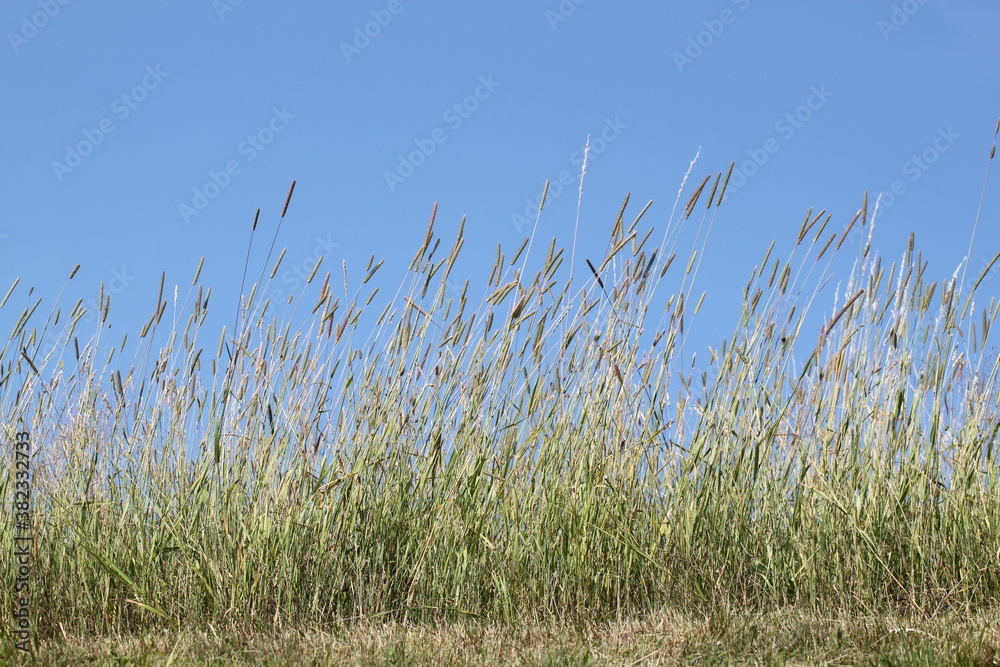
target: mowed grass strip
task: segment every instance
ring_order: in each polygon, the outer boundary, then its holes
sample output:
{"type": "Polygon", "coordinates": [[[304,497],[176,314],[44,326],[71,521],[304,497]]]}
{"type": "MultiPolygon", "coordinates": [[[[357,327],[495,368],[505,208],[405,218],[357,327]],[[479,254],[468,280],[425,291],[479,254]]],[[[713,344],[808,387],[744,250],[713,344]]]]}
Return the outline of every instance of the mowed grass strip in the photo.
{"type": "Polygon", "coordinates": [[[832,618],[806,615],[795,609],[764,614],[718,611],[705,618],[665,612],[626,621],[559,623],[518,625],[465,622],[406,624],[395,622],[360,622],[326,630],[304,629],[269,632],[227,632],[209,629],[180,632],[152,632],[144,636],[59,638],[43,642],[33,664],[29,656],[0,651],[6,664],[118,665],[122,664],[305,665],[621,665],[734,664],[994,665],[1000,653],[998,617],[959,615],[933,619],[881,617],[832,618]]]}

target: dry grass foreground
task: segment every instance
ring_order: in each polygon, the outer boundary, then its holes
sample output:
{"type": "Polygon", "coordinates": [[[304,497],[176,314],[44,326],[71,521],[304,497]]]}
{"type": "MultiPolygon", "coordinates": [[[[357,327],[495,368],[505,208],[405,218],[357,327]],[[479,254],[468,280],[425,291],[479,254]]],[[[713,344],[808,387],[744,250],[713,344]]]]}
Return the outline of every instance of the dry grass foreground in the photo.
{"type": "Polygon", "coordinates": [[[623,666],[697,664],[859,665],[955,665],[984,666],[1000,664],[1000,617],[962,616],[935,619],[865,618],[824,618],[792,610],[759,615],[718,612],[706,618],[662,612],[640,620],[569,625],[483,625],[476,622],[408,625],[395,623],[355,624],[328,631],[303,630],[274,633],[247,633],[235,631],[162,632],[141,637],[111,638],[55,638],[42,643],[34,662],[27,656],[0,650],[0,659],[11,665],[45,664],[78,665],[618,665],[623,666]]]}

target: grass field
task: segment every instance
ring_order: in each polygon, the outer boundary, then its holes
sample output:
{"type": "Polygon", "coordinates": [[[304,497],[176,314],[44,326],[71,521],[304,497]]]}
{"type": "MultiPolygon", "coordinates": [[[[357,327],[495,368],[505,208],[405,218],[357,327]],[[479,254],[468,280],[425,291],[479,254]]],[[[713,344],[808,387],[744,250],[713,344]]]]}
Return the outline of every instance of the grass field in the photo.
{"type": "MultiPolygon", "coordinates": [[[[709,231],[720,210],[727,175],[720,172],[681,195],[660,242],[625,200],[601,264],[587,264],[585,282],[559,281],[568,259],[555,243],[539,247],[534,236],[508,257],[499,249],[482,299],[446,285],[463,243],[463,231],[442,251],[432,221],[400,292],[381,309],[369,282],[380,265],[370,260],[360,286],[314,270],[309,291],[289,308],[248,297],[235,331],[205,331],[211,291],[194,277],[187,298],[160,293],[148,324],[119,342],[106,327],[81,341],[82,305],[43,313],[29,304],[2,349],[5,441],[26,430],[36,448],[31,464],[31,612],[40,656],[49,661],[222,661],[352,660],[362,664],[464,662],[506,664],[650,664],[680,661],[995,663],[1000,575],[999,359],[989,345],[1000,302],[977,295],[992,267],[931,282],[913,239],[897,261],[884,260],[870,249],[876,210],[866,199],[850,225],[810,211],[785,258],[771,246],[744,285],[744,306],[702,372],[679,352],[703,297],[693,289],[702,249],[677,256],[678,229],[690,218],[709,231]],[[846,251],[856,260],[832,303],[816,303],[832,257],[846,251]],[[805,323],[818,308],[828,313],[819,331],[805,323]],[[61,345],[45,354],[39,342],[54,334],[61,345]],[[308,316],[311,325],[293,329],[294,316],[308,316]]],[[[15,561],[4,559],[0,569],[5,661],[14,658],[15,561]]],[[[13,452],[0,468],[0,497],[12,500],[17,480],[13,452]]],[[[0,549],[14,553],[18,526],[11,519],[0,524],[0,549]]],[[[110,298],[102,292],[97,320],[104,325],[110,298]]]]}

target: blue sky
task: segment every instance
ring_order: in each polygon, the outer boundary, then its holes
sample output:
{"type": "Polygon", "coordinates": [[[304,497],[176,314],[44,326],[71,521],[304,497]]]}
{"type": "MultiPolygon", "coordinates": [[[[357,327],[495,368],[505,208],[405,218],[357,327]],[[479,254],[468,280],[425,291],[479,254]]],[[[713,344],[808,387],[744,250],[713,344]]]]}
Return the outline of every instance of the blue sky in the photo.
{"type": "MultiPolygon", "coordinates": [[[[185,292],[201,256],[221,323],[234,312],[253,212],[262,209],[253,274],[258,272],[292,179],[298,182],[277,246],[288,248],[276,287],[292,294],[318,254],[336,277],[344,260],[356,285],[371,254],[385,261],[380,280],[393,294],[423,237],[434,202],[439,202],[436,230],[449,244],[463,215],[467,217],[464,262],[455,278],[484,281],[498,242],[512,253],[531,230],[520,220],[547,180],[570,174],[574,184],[550,196],[538,228],[541,241],[573,242],[581,149],[591,136],[592,148],[583,191],[577,257],[600,261],[621,202],[631,192],[631,215],[654,200],[643,222],[663,231],[684,173],[700,149],[692,181],[736,163],[743,178],[718,213],[696,290],[708,290],[698,341],[717,346],[736,326],[742,287],[772,239],[788,250],[808,207],[833,213],[832,229],[843,229],[860,205],[863,192],[898,191],[877,222],[873,245],[891,261],[899,258],[911,231],[929,263],[930,279],[949,277],[967,251],[1000,107],[1000,6],[989,0],[845,0],[835,3],[766,3],[759,0],[718,0],[696,3],[616,3],[588,0],[433,3],[406,0],[324,3],[197,0],[192,2],[94,3],[66,0],[18,0],[4,3],[2,69],[7,98],[0,130],[5,159],[0,236],[2,290],[21,277],[13,303],[28,303],[32,285],[46,308],[96,296],[101,281],[113,294],[114,326],[136,331],[152,312],[162,271],[185,292]],[[83,266],[60,298],[66,277],[77,262],[83,266]]],[[[971,262],[973,270],[1000,250],[1000,196],[995,178],[990,186],[971,262]]],[[[21,308],[0,310],[0,327],[6,332],[21,308]]],[[[990,277],[983,292],[1000,295],[1000,282],[990,277]]],[[[833,294],[817,305],[830,314],[833,294]]]]}

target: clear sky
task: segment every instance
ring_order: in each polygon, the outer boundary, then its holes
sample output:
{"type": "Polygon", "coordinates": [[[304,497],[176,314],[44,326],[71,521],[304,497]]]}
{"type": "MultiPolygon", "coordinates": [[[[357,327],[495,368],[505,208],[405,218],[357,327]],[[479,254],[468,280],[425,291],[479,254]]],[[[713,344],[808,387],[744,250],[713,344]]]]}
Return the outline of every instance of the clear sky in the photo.
{"type": "MultiPolygon", "coordinates": [[[[748,0],[672,3],[553,0],[437,4],[419,0],[371,0],[343,3],[206,0],[126,3],[59,0],[11,0],[2,9],[3,164],[0,248],[2,290],[21,277],[13,303],[27,303],[29,286],[51,308],[75,263],[83,266],[58,303],[96,296],[101,281],[114,293],[113,321],[135,332],[152,311],[161,274],[185,291],[202,255],[206,258],[201,280],[214,288],[213,303],[227,322],[236,303],[253,213],[261,208],[258,271],[292,179],[298,182],[277,246],[289,248],[276,287],[292,293],[319,253],[336,276],[343,260],[357,282],[370,254],[385,260],[381,280],[395,289],[423,238],[434,201],[439,203],[436,230],[449,244],[463,215],[467,216],[464,261],[456,278],[484,281],[499,241],[511,253],[530,231],[521,218],[548,180],[567,172],[574,182],[558,194],[552,189],[539,228],[539,239],[572,243],[582,147],[591,136],[592,148],[583,191],[577,258],[602,259],[610,229],[626,192],[632,194],[631,215],[653,199],[644,223],[663,231],[684,173],[700,149],[692,182],[737,163],[737,181],[719,212],[696,289],[709,291],[701,323],[708,344],[733,334],[742,287],[773,238],[779,250],[790,248],[807,208],[828,209],[840,231],[860,206],[863,192],[898,191],[880,214],[873,245],[890,259],[899,258],[911,230],[929,262],[931,280],[949,277],[965,255],[981,194],[1000,103],[1000,5],[993,0],[843,0],[825,3],[748,0]]],[[[1000,250],[1000,187],[994,174],[971,261],[973,270],[1000,250]]],[[[20,306],[0,311],[0,329],[8,331],[20,306]]],[[[983,291],[1000,295],[996,269],[983,291]]],[[[830,314],[833,294],[817,306],[830,314]]]]}

